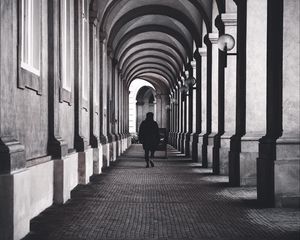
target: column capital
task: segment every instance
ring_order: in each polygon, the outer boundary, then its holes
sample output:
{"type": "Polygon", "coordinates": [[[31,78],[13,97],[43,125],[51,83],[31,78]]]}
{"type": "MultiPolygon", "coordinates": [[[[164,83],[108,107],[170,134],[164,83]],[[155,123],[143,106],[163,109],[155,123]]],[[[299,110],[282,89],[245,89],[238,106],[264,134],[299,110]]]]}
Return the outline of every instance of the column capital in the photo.
{"type": "Polygon", "coordinates": [[[113,66],[116,66],[118,64],[118,60],[116,58],[112,57],[112,62],[113,66]]]}
{"type": "Polygon", "coordinates": [[[123,74],[121,69],[118,69],[118,73],[121,79],[123,76],[123,74]]]}
{"type": "Polygon", "coordinates": [[[144,104],[144,102],[137,101],[136,104],[137,105],[139,106],[143,106],[144,104]]]}
{"type": "Polygon", "coordinates": [[[95,11],[90,11],[89,14],[89,19],[90,23],[96,25],[98,22],[99,21],[97,17],[97,12],[95,11]]]}
{"type": "Polygon", "coordinates": [[[225,27],[226,26],[237,26],[237,13],[222,13],[221,15],[221,19],[225,27]]]}
{"type": "Polygon", "coordinates": [[[215,32],[211,33],[209,33],[208,36],[208,38],[212,45],[213,44],[217,44],[219,37],[219,33],[215,32]]]}
{"type": "Polygon", "coordinates": [[[104,31],[100,31],[99,38],[99,39],[102,44],[105,40],[106,42],[107,37],[107,33],[104,31]]]}
{"type": "Polygon", "coordinates": [[[203,48],[198,48],[198,51],[201,57],[206,57],[207,55],[207,48],[205,47],[201,47],[203,48]]]}
{"type": "Polygon", "coordinates": [[[194,60],[190,62],[191,67],[194,69],[196,68],[196,61],[194,60]]]}
{"type": "Polygon", "coordinates": [[[232,0],[234,1],[236,5],[243,4],[248,0],[232,0]]]}
{"type": "Polygon", "coordinates": [[[111,46],[107,46],[107,54],[112,60],[114,56],[113,48],[111,46]]]}

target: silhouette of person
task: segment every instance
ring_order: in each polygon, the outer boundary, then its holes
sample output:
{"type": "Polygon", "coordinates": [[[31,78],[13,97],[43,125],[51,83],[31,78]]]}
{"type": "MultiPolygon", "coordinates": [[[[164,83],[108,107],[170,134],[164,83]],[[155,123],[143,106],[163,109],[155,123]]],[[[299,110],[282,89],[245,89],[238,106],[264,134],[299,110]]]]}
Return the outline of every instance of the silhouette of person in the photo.
{"type": "Polygon", "coordinates": [[[146,167],[149,167],[149,161],[151,165],[151,167],[154,167],[154,163],[149,158],[149,154],[151,151],[151,157],[154,157],[154,153],[158,145],[159,141],[159,130],[158,125],[156,121],[154,121],[153,116],[154,116],[152,112],[148,112],[146,115],[146,119],[142,122],[139,128],[139,142],[143,144],[143,148],[145,152],[145,155],[146,167]]]}

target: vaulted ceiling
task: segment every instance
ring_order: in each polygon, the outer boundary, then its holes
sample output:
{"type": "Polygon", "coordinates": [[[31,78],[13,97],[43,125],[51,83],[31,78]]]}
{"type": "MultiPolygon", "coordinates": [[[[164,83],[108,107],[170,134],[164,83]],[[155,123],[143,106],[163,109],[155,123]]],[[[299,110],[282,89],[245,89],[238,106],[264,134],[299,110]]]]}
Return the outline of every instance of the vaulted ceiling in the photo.
{"type": "MultiPolygon", "coordinates": [[[[196,48],[201,47],[204,33],[211,30],[212,22],[212,8],[214,0],[109,0],[94,0],[91,4],[93,11],[97,13],[97,17],[99,21],[98,30],[106,35],[107,45],[112,51],[114,58],[118,61],[118,65],[124,79],[128,86],[135,78],[140,78],[151,82],[155,87],[165,91],[177,85],[180,75],[184,72],[186,64],[193,59],[193,54],[196,48]]],[[[222,7],[224,0],[216,1],[218,7],[222,7]]]]}

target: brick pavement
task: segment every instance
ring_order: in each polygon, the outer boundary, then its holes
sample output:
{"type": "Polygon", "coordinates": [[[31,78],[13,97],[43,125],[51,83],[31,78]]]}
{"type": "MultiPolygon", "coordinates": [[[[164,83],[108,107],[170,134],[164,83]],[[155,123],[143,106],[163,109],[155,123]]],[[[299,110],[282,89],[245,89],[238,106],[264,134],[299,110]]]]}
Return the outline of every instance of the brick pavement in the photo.
{"type": "Polygon", "coordinates": [[[35,218],[31,222],[31,232],[24,240],[80,240],[84,239],[93,240],[139,240],[152,239],[237,240],[300,240],[300,212],[296,209],[282,209],[260,208],[256,206],[256,193],[255,188],[232,188],[227,185],[228,178],[223,176],[214,176],[209,169],[205,169],[178,154],[174,149],[170,149],[168,159],[155,158],[155,168],[145,168],[140,145],[133,145],[116,163],[102,174],[93,177],[91,184],[78,186],[72,193],[72,199],[64,205],[54,205],[35,218]]]}

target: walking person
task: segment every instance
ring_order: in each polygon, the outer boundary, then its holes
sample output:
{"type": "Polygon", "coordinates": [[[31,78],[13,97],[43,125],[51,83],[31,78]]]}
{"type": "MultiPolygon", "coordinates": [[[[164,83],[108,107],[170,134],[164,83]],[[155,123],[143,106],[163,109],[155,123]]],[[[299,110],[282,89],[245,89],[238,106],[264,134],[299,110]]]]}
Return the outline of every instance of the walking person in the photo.
{"type": "Polygon", "coordinates": [[[143,148],[145,152],[145,156],[146,166],[148,169],[149,165],[150,162],[152,168],[154,165],[153,161],[149,159],[149,154],[151,151],[151,157],[154,157],[154,152],[156,149],[159,143],[159,130],[157,122],[153,119],[154,116],[152,112],[148,112],[146,115],[146,119],[142,122],[139,128],[139,142],[143,144],[143,148]]]}

